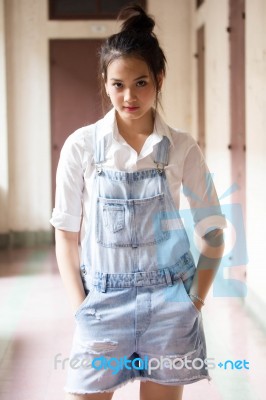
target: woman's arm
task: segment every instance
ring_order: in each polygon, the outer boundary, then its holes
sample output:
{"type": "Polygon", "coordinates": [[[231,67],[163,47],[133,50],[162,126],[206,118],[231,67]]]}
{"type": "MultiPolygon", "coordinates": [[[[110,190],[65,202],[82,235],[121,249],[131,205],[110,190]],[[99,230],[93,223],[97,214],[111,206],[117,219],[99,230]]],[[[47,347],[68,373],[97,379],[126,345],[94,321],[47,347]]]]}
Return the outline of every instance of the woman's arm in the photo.
{"type": "MultiPolygon", "coordinates": [[[[197,267],[190,290],[189,294],[197,296],[204,301],[205,298],[214,279],[223,255],[224,250],[223,229],[215,229],[205,235],[202,239],[201,253],[199,259],[197,267]]],[[[196,307],[200,310],[203,305],[200,301],[192,297],[192,299],[196,307]]]]}
{"type": "Polygon", "coordinates": [[[74,313],[85,298],[86,297],[83,286],[80,274],[79,256],[78,239],[78,232],[71,232],[57,229],[55,230],[56,248],[56,256],[59,269],[68,297],[72,306],[74,313]]]}
{"type": "Polygon", "coordinates": [[[185,157],[183,169],[183,176],[182,181],[184,193],[188,200],[193,218],[195,233],[201,238],[200,255],[197,267],[190,290],[191,298],[199,310],[203,304],[192,295],[198,296],[203,302],[215,277],[224,252],[223,229],[226,228],[226,219],[222,212],[219,201],[211,174],[206,164],[203,154],[194,139],[190,138],[191,145],[185,157]]]}

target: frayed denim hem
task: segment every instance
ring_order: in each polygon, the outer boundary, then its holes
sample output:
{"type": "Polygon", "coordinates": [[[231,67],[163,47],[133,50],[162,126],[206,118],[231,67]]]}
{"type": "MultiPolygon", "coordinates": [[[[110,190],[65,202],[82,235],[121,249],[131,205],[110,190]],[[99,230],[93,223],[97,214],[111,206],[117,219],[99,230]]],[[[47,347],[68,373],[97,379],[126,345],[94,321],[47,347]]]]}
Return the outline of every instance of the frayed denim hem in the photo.
{"type": "Polygon", "coordinates": [[[134,382],[134,381],[138,380],[141,382],[152,382],[157,383],[161,385],[172,386],[177,386],[191,384],[199,381],[205,379],[207,379],[209,383],[213,380],[210,376],[202,375],[198,375],[191,378],[190,379],[177,381],[178,380],[174,379],[167,381],[161,381],[157,379],[148,378],[144,377],[134,377],[114,386],[114,387],[107,389],[95,391],[79,390],[75,390],[64,387],[64,391],[67,393],[72,394],[82,395],[83,394],[92,394],[110,392],[108,393],[113,392],[118,389],[124,386],[130,382],[134,382]]]}

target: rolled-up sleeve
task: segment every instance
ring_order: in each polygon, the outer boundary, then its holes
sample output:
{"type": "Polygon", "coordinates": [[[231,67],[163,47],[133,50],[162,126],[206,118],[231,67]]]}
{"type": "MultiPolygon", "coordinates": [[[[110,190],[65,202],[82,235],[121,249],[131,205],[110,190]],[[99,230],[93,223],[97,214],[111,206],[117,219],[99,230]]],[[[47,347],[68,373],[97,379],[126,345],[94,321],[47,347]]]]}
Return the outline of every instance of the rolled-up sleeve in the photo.
{"type": "Polygon", "coordinates": [[[196,142],[193,142],[186,155],[184,163],[183,178],[183,191],[189,202],[194,222],[194,228],[197,234],[202,237],[203,236],[212,230],[217,229],[222,229],[226,227],[226,218],[222,213],[218,198],[211,174],[207,166],[202,153],[196,142]]]}
{"type": "Polygon", "coordinates": [[[83,172],[84,140],[84,135],[82,130],[78,130],[67,138],[62,148],[56,174],[56,186],[55,205],[50,222],[55,228],[68,231],[77,232],[80,230],[82,214],[82,202],[84,185],[83,172]]]}

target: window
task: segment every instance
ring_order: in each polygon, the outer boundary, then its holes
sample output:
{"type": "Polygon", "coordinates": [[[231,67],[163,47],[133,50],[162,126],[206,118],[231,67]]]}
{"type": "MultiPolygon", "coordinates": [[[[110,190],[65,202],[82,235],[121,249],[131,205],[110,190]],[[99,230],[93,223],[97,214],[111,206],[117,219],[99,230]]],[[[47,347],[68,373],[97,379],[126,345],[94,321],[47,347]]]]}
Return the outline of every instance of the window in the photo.
{"type": "MultiPolygon", "coordinates": [[[[63,20],[84,19],[82,20],[91,19],[116,19],[119,11],[123,7],[129,4],[132,4],[132,0],[49,0],[49,19],[54,20],[63,20]]],[[[146,6],[146,0],[137,1],[145,10],[146,6]]]]}

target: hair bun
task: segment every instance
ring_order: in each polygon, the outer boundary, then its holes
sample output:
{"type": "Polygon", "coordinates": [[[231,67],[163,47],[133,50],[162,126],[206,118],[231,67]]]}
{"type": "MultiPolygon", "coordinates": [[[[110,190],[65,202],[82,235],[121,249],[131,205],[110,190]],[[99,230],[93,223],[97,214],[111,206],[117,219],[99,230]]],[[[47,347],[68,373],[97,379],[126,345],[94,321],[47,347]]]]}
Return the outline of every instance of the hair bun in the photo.
{"type": "Polygon", "coordinates": [[[149,16],[146,13],[142,8],[142,7],[136,4],[136,5],[127,6],[119,13],[118,19],[126,19],[123,23],[121,28],[121,32],[130,31],[145,33],[144,32],[151,34],[155,25],[154,20],[149,16]]]}

